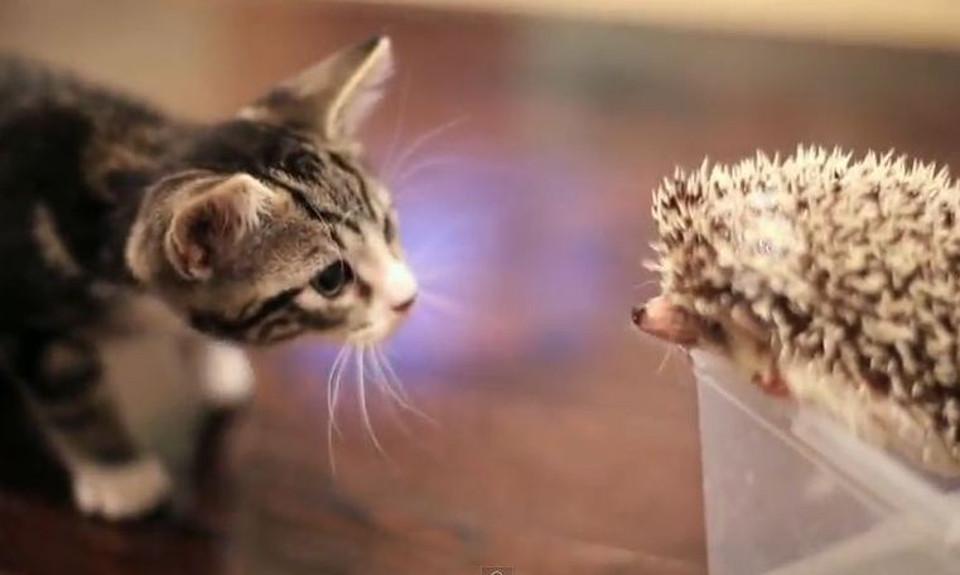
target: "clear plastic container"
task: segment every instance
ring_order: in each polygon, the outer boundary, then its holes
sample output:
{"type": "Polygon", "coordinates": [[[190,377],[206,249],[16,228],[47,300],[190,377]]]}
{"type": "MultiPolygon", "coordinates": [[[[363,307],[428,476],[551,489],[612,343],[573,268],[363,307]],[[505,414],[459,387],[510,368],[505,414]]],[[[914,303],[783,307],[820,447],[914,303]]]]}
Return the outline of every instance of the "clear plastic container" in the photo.
{"type": "Polygon", "coordinates": [[[948,481],[928,475],[878,448],[865,443],[813,409],[800,408],[787,401],[766,395],[723,360],[703,352],[694,352],[694,369],[698,384],[709,566],[711,575],[936,575],[960,573],[960,480],[948,481]]]}

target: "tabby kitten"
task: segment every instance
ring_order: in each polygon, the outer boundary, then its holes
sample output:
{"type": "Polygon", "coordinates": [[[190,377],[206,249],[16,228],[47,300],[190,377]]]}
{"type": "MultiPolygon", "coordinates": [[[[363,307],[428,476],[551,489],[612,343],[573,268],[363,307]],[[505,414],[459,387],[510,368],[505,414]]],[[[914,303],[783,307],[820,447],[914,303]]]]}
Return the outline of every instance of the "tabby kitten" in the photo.
{"type": "Polygon", "coordinates": [[[0,59],[0,262],[0,359],[4,382],[19,387],[70,473],[77,506],[86,513],[117,520],[142,514],[163,501],[172,486],[159,460],[136,444],[104,381],[104,353],[112,341],[166,332],[191,353],[203,352],[208,397],[221,403],[242,400],[250,391],[252,372],[243,353],[231,343],[268,344],[309,332],[365,342],[385,337],[399,324],[414,302],[418,286],[402,255],[395,213],[388,190],[367,171],[354,138],[357,128],[379,96],[393,64],[388,38],[377,38],[342,51],[276,87],[226,121],[205,126],[176,121],[147,106],[64,74],[16,59],[0,59]]]}

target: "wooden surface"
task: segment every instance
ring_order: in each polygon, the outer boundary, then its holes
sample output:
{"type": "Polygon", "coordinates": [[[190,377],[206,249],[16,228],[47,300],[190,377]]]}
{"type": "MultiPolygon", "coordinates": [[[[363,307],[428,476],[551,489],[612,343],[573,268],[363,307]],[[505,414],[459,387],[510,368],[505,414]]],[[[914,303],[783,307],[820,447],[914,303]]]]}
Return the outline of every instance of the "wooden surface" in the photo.
{"type": "Polygon", "coordinates": [[[696,166],[705,155],[728,162],[757,149],[789,151],[799,142],[899,150],[960,167],[960,59],[952,55],[844,48],[553,21],[295,2],[126,7],[25,2],[0,5],[0,44],[54,59],[142,93],[181,113],[204,117],[226,116],[269,83],[343,44],[384,30],[394,36],[399,66],[393,92],[366,132],[372,153],[396,187],[406,244],[429,292],[399,336],[385,346],[415,405],[438,423],[390,409],[390,401],[367,378],[368,409],[383,455],[372,444],[356,399],[354,370],[346,370],[332,468],[327,441],[326,379],[337,350],[314,342],[256,353],[260,387],[254,403],[234,420],[212,424],[194,476],[195,502],[184,515],[121,529],[76,518],[66,501],[62,478],[40,462],[27,465],[22,437],[6,432],[0,466],[0,571],[15,573],[475,574],[481,565],[516,566],[516,573],[693,574],[706,572],[695,391],[684,359],[630,331],[630,304],[656,291],[640,261],[650,255],[649,191],[678,164],[696,166]],[[457,122],[387,171],[421,135],[453,121],[457,122]]]}

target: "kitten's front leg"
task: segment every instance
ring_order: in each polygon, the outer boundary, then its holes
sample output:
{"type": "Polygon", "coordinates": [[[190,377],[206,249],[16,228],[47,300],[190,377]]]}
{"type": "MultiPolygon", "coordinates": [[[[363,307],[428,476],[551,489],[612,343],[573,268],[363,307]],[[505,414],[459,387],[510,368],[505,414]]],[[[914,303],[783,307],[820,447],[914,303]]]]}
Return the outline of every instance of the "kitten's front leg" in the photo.
{"type": "Polygon", "coordinates": [[[74,497],[78,506],[84,513],[114,520],[134,518],[152,510],[165,501],[171,491],[171,482],[161,462],[137,447],[120,416],[109,390],[103,381],[103,368],[95,345],[81,338],[44,335],[25,338],[19,342],[13,369],[48,436],[59,452],[72,477],[74,497]]]}
{"type": "Polygon", "coordinates": [[[193,342],[195,351],[200,352],[197,358],[201,384],[207,404],[214,409],[230,409],[240,406],[248,400],[253,392],[255,380],[254,371],[246,354],[236,346],[212,340],[204,339],[193,342]]]}

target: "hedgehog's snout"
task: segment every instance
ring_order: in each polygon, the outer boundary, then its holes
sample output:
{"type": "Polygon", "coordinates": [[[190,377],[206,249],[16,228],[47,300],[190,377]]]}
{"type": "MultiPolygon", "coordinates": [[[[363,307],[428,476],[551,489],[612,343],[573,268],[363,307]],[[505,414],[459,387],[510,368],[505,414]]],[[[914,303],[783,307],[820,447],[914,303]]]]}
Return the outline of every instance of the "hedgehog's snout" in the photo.
{"type": "Polygon", "coordinates": [[[641,306],[635,306],[631,311],[631,317],[635,326],[641,331],[663,340],[682,345],[691,345],[696,343],[700,336],[700,327],[695,317],[686,311],[669,303],[663,296],[657,296],[641,306]]]}

